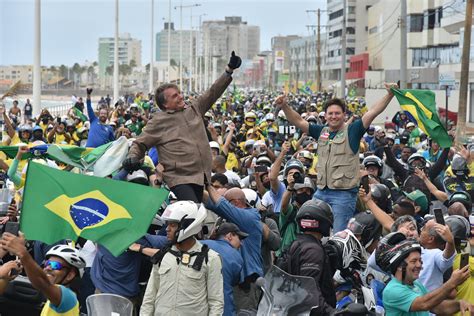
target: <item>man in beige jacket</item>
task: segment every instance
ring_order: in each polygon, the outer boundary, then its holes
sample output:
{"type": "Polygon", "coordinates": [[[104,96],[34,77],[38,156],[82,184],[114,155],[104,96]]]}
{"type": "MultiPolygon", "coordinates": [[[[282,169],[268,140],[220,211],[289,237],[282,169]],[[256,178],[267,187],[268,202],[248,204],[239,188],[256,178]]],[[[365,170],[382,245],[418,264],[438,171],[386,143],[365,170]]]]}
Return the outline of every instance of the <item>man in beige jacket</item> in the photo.
{"type": "Polygon", "coordinates": [[[205,208],[190,201],[178,201],[168,206],[161,217],[167,224],[167,238],[173,246],[161,249],[151,259],[154,264],[147,286],[140,312],[140,316],[185,316],[189,315],[196,316],[213,316],[222,315],[224,311],[223,280],[221,259],[218,254],[207,246],[200,243],[194,236],[202,230],[202,223],[208,214],[205,208]]]}
{"type": "Polygon", "coordinates": [[[206,132],[206,127],[203,122],[203,116],[224,92],[231,82],[233,70],[241,66],[241,58],[232,52],[229,63],[226,68],[224,74],[203,94],[187,105],[184,101],[183,96],[175,84],[163,84],[155,90],[155,100],[161,111],[155,114],[145,127],[142,133],[134,142],[130,149],[128,157],[123,162],[124,169],[128,171],[137,170],[141,165],[141,160],[149,149],[154,146],[158,150],[159,161],[164,167],[163,177],[164,181],[174,193],[179,200],[190,200],[196,202],[201,202],[205,181],[210,182],[212,157],[206,132]]]}

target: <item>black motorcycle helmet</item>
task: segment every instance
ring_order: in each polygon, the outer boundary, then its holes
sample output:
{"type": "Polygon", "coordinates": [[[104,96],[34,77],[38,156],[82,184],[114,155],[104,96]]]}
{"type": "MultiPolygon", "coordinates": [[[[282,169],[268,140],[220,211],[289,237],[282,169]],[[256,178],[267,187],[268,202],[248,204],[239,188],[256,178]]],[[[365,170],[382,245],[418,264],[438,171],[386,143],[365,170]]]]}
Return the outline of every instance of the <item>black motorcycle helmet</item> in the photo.
{"type": "Polygon", "coordinates": [[[456,202],[459,202],[463,204],[468,212],[471,212],[472,206],[472,202],[470,194],[464,191],[457,191],[450,196],[448,202],[448,206],[450,206],[456,202]]]}
{"type": "Polygon", "coordinates": [[[378,174],[379,178],[382,174],[383,170],[383,162],[378,156],[374,155],[370,155],[370,156],[365,157],[362,163],[363,163],[364,167],[367,168],[370,166],[376,166],[378,169],[378,174]]]}
{"type": "Polygon", "coordinates": [[[387,235],[380,241],[375,253],[376,264],[384,271],[390,273],[395,274],[396,270],[405,258],[408,257],[411,252],[416,251],[421,252],[421,246],[413,239],[407,239],[403,233],[395,232],[387,235]]]}
{"type": "Polygon", "coordinates": [[[313,199],[306,202],[301,206],[296,215],[296,220],[302,232],[309,231],[320,232],[324,236],[330,236],[330,230],[333,226],[333,217],[332,210],[329,204],[323,201],[313,199]]]}
{"type": "Polygon", "coordinates": [[[390,190],[386,185],[382,184],[373,184],[375,185],[371,185],[371,194],[372,198],[376,204],[378,206],[383,210],[387,212],[391,212],[392,208],[392,205],[391,194],[390,190]]]}
{"type": "Polygon", "coordinates": [[[376,219],[374,215],[370,212],[367,211],[356,214],[353,218],[349,220],[347,228],[351,230],[354,235],[362,237],[360,241],[363,247],[367,249],[375,241],[379,239],[381,235],[382,231],[382,227],[380,223],[376,219]]]}

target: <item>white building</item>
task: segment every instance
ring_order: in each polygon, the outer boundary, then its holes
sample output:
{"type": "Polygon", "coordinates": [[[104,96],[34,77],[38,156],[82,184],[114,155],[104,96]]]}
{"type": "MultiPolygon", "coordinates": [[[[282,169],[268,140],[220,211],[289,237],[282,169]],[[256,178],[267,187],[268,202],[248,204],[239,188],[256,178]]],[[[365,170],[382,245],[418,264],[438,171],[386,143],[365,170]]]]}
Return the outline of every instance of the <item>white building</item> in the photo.
{"type": "MultiPolygon", "coordinates": [[[[120,35],[118,45],[118,54],[119,64],[129,64],[134,59],[136,66],[141,66],[142,61],[141,58],[141,40],[136,39],[132,38],[129,33],[125,33],[120,35]]],[[[105,76],[107,67],[114,64],[114,57],[115,41],[114,37],[108,37],[106,38],[99,38],[98,53],[99,77],[102,78],[105,76]]]]}

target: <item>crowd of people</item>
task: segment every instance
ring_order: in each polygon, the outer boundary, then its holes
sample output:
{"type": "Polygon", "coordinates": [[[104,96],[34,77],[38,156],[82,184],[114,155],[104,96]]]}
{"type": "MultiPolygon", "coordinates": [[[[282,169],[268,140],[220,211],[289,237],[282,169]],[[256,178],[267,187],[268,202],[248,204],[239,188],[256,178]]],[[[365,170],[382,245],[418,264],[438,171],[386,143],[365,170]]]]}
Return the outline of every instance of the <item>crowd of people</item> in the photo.
{"type": "Polygon", "coordinates": [[[50,246],[40,241],[26,241],[21,233],[4,232],[1,240],[0,293],[4,293],[19,273],[26,275],[32,284],[46,299],[41,315],[76,315],[87,312],[86,299],[95,293],[108,293],[122,296],[132,301],[135,315],[236,315],[256,311],[263,294],[257,280],[276,266],[290,274],[313,278],[317,288],[311,296],[312,315],[330,315],[355,302],[364,303],[363,289],[379,290],[380,298],[372,307],[389,315],[446,315],[474,313],[474,221],[472,200],[474,196],[474,140],[457,142],[457,146],[442,148],[419,128],[415,120],[402,111],[382,126],[373,125],[374,119],[383,112],[391,101],[396,84],[386,84],[386,95],[374,104],[366,105],[363,98],[336,98],[327,91],[284,95],[278,92],[229,89],[234,70],[240,67],[241,59],[233,52],[224,72],[204,94],[183,95],[176,84],[163,84],[151,95],[140,93],[125,96],[113,104],[109,96],[103,97],[94,108],[91,100],[94,90],[86,89],[85,100],[78,98],[66,117],[55,117],[45,108],[37,118],[32,116],[32,106],[28,100],[22,113],[16,101],[8,111],[0,106],[4,128],[2,146],[19,146],[15,159],[1,158],[2,186],[16,192],[1,220],[1,225],[21,221],[21,196],[27,162],[21,158],[32,146],[52,144],[97,148],[123,136],[129,139],[130,149],[119,173],[109,175],[114,179],[170,190],[169,199],[159,209],[147,232],[119,256],[113,256],[104,246],[81,238],[75,243],[64,240],[50,246]]]}

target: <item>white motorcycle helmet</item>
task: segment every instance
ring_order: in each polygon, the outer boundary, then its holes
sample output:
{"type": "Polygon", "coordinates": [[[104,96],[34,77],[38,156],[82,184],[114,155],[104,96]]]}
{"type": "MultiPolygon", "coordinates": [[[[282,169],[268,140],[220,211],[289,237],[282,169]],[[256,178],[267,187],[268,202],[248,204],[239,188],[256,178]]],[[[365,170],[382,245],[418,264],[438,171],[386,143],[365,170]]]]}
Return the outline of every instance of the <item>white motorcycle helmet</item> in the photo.
{"type": "Polygon", "coordinates": [[[257,193],[253,189],[247,188],[245,188],[241,190],[244,192],[246,199],[248,205],[253,208],[257,208],[257,207],[260,203],[260,198],[259,198],[257,193]]]}
{"type": "Polygon", "coordinates": [[[177,242],[179,243],[201,232],[203,223],[207,215],[207,211],[203,204],[199,205],[191,201],[178,201],[168,206],[167,206],[161,217],[166,222],[171,222],[178,223],[179,226],[175,237],[177,242]]]}

